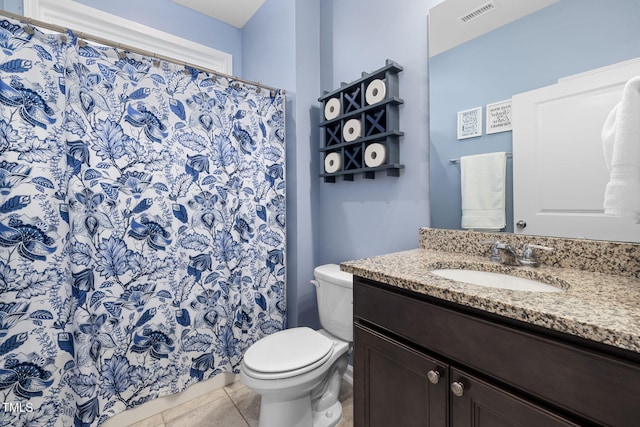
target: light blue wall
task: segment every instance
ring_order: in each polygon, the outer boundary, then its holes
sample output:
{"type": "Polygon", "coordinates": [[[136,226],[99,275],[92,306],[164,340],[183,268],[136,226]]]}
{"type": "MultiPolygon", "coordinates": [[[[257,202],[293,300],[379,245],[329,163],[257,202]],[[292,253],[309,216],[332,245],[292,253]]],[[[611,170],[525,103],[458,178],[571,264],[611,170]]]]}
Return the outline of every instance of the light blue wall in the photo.
{"type": "MultiPolygon", "coordinates": [[[[448,159],[470,154],[495,151],[511,151],[511,131],[463,140],[456,140],[456,113],[460,111],[511,98],[515,94],[556,83],[558,78],[640,56],[640,0],[562,0],[555,4],[460,46],[430,58],[431,118],[430,122],[431,136],[430,167],[431,183],[431,227],[460,229],[461,213],[460,188],[460,170],[458,165],[451,165],[448,159]]],[[[512,190],[509,193],[507,210],[512,231],[512,190]]]]}
{"type": "MultiPolygon", "coordinates": [[[[405,166],[398,178],[378,174],[374,180],[368,180],[357,174],[353,182],[320,183],[318,205],[314,219],[316,226],[314,238],[318,244],[316,263],[337,262],[418,247],[418,228],[429,224],[428,119],[427,12],[438,1],[395,0],[322,0],[321,5],[322,54],[321,59],[321,90],[329,91],[339,88],[341,83],[359,79],[362,72],[371,72],[385,65],[385,59],[392,59],[405,69],[399,74],[400,84],[399,93],[405,104],[400,107],[400,127],[404,134],[400,144],[400,160],[405,166]]],[[[313,174],[317,177],[320,172],[321,157],[314,151],[313,174]]]]}
{"type": "Polygon", "coordinates": [[[296,60],[295,49],[296,44],[295,35],[296,20],[295,12],[296,4],[294,0],[267,0],[241,30],[242,44],[242,59],[245,64],[243,71],[243,77],[277,87],[294,89],[296,84],[295,73],[296,60]]]}
{"type": "Polygon", "coordinates": [[[317,314],[314,288],[309,284],[314,266],[329,262],[335,262],[416,247],[419,227],[429,225],[428,162],[428,82],[427,49],[427,10],[438,1],[427,2],[375,0],[268,0],[242,30],[243,77],[279,86],[287,90],[287,164],[288,302],[290,326],[302,325],[317,326],[317,314]],[[363,71],[372,71],[384,65],[386,59],[392,59],[405,67],[400,76],[400,94],[405,102],[401,109],[401,128],[405,133],[401,148],[401,161],[406,165],[399,178],[379,176],[374,180],[365,180],[359,175],[354,182],[323,183],[320,177],[320,105],[317,99],[323,91],[338,88],[341,82],[358,79],[363,71]]]}
{"type": "Polygon", "coordinates": [[[319,10],[320,0],[268,0],[242,29],[244,77],[251,80],[264,82],[285,89],[287,100],[287,169],[287,293],[289,326],[307,325],[317,327],[318,319],[314,287],[309,283],[313,276],[313,269],[315,265],[314,238],[313,229],[319,182],[309,168],[317,156],[319,118],[317,98],[319,93],[320,67],[320,29],[319,10]]]}
{"type": "Polygon", "coordinates": [[[23,13],[23,1],[21,0],[0,0],[0,9],[3,10],[16,14],[18,14],[22,15],[23,13]]]}
{"type": "Polygon", "coordinates": [[[242,30],[244,77],[279,85],[287,90],[287,164],[288,300],[290,326],[302,325],[317,326],[317,314],[314,288],[309,284],[314,266],[329,262],[335,262],[416,247],[419,227],[428,225],[428,126],[427,11],[435,1],[418,4],[413,0],[391,1],[386,0],[268,0],[242,30]],[[386,59],[392,59],[405,67],[400,76],[400,94],[405,102],[401,109],[401,129],[405,132],[401,149],[401,160],[406,166],[399,179],[380,175],[374,180],[365,180],[358,176],[354,182],[323,183],[320,177],[320,105],[317,99],[324,90],[332,90],[340,86],[340,82],[358,79],[363,71],[372,71],[384,65],[386,59]]]}

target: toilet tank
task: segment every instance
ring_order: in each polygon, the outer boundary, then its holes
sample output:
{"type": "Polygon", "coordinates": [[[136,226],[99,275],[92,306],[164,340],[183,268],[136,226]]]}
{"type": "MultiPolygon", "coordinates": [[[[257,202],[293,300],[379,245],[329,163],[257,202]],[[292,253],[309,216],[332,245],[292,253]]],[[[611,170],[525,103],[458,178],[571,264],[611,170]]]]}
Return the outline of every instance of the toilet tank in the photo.
{"type": "Polygon", "coordinates": [[[349,342],[353,342],[353,278],[352,274],[341,271],[338,264],[326,264],[315,268],[314,273],[315,281],[311,281],[316,287],[316,292],[320,321],[323,329],[335,336],[345,341],[349,342]]]}

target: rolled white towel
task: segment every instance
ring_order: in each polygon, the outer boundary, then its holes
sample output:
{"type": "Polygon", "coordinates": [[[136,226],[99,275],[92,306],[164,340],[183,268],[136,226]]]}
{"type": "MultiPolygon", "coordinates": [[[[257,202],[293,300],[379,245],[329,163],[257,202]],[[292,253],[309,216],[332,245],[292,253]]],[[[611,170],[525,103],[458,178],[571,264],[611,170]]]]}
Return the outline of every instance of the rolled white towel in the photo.
{"type": "Polygon", "coordinates": [[[605,160],[610,173],[609,181],[605,191],[604,208],[605,214],[609,215],[631,217],[640,223],[640,75],[629,80],[624,87],[621,100],[610,112],[603,126],[602,133],[603,148],[605,160]]]}

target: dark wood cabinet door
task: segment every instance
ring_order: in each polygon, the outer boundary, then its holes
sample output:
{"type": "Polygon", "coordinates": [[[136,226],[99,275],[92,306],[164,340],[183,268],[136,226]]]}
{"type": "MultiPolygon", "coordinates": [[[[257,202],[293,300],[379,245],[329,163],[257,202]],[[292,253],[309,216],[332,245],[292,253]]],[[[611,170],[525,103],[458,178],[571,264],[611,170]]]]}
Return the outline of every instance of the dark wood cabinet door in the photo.
{"type": "Polygon", "coordinates": [[[556,427],[577,426],[577,425],[546,410],[464,372],[451,368],[451,385],[455,384],[451,389],[451,427],[457,427],[556,427]],[[454,394],[455,391],[462,396],[454,394]]]}
{"type": "Polygon", "coordinates": [[[442,427],[447,425],[448,369],[446,365],[361,325],[356,324],[354,329],[354,426],[359,427],[419,426],[442,427]],[[435,372],[440,376],[437,384],[433,383],[436,379],[435,372]]]}

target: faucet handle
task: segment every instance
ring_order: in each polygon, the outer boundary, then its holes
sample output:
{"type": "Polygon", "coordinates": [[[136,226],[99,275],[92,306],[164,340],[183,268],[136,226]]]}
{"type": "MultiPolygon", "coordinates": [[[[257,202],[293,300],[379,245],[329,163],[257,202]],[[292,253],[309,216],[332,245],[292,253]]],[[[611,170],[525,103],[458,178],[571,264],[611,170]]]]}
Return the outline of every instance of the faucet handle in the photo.
{"type": "Polygon", "coordinates": [[[478,241],[482,244],[490,244],[491,246],[491,250],[490,261],[497,262],[501,262],[501,258],[499,248],[499,246],[503,244],[499,241],[481,240],[482,241],[478,241]]]}
{"type": "Polygon", "coordinates": [[[528,243],[524,245],[525,249],[527,248],[538,249],[549,251],[553,251],[554,249],[555,248],[551,247],[540,245],[528,243]]]}
{"type": "Polygon", "coordinates": [[[537,262],[535,254],[534,249],[538,249],[548,251],[553,251],[555,248],[528,243],[524,245],[523,255],[519,261],[521,265],[537,266],[537,262]]]}

